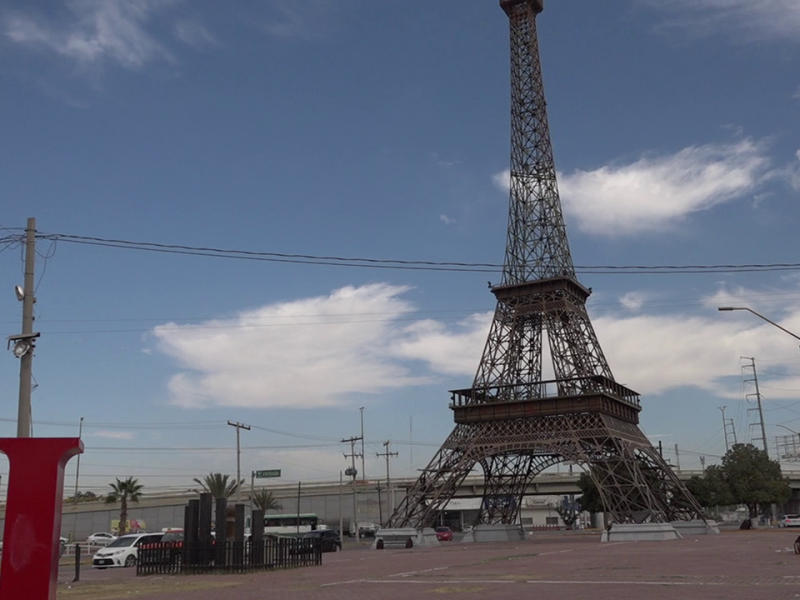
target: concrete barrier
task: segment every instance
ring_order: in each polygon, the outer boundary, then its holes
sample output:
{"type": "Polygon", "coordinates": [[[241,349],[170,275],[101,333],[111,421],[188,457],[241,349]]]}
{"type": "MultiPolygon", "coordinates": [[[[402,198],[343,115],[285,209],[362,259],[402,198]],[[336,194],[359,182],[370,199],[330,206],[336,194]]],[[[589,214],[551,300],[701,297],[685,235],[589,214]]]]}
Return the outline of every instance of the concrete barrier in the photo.
{"type": "Polygon", "coordinates": [[[437,538],[433,528],[426,528],[419,530],[412,528],[398,528],[394,529],[380,529],[376,532],[374,541],[371,547],[373,549],[392,549],[439,546],[441,545],[437,538]]]}

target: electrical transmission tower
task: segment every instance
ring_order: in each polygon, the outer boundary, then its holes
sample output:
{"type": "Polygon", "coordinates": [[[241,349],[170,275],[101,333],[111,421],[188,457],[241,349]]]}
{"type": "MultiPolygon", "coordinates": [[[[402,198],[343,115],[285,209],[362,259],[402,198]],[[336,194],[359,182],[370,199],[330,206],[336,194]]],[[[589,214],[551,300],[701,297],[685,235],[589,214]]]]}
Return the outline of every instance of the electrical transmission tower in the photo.
{"type": "Polygon", "coordinates": [[[509,224],[502,282],[490,288],[498,301],[493,322],[472,387],[451,392],[456,426],[391,517],[390,527],[429,527],[473,468],[481,467],[484,477],[484,496],[475,525],[515,524],[528,485],[544,470],[563,461],[585,464],[599,491],[608,517],[614,522],[661,522],[702,517],[702,509],[639,429],[640,395],[615,381],[598,342],[584,304],[592,292],[578,282],[570,253],[557,187],[539,59],[536,18],[543,9],[543,0],[500,0],[500,4],[509,18],[511,47],[512,135],[509,224]],[[547,339],[555,380],[543,381],[543,345],[547,339]]]}

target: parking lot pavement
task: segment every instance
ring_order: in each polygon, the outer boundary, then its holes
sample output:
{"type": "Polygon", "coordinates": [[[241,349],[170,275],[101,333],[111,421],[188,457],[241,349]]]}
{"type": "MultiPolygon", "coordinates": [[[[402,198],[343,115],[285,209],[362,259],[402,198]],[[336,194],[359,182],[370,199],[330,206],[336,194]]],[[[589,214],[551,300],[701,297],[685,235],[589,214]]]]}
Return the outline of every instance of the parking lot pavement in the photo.
{"type": "MultiPolygon", "coordinates": [[[[523,542],[482,544],[446,543],[439,547],[404,550],[373,551],[363,547],[323,555],[323,566],[310,568],[230,577],[231,587],[136,596],[148,600],[250,600],[290,598],[294,600],[350,600],[354,597],[393,599],[428,598],[437,593],[478,594],[500,600],[536,595],[537,600],[561,600],[568,596],[589,597],[593,600],[674,600],[679,597],[694,600],[774,600],[800,598],[800,557],[794,554],[792,546],[798,532],[781,530],[732,532],[665,542],[629,542],[600,544],[598,535],[535,535],[523,542]]],[[[199,584],[219,582],[221,576],[200,576],[182,579],[199,584]]]]}
{"type": "MultiPolygon", "coordinates": [[[[80,572],[80,581],[86,582],[101,581],[114,581],[122,579],[134,579],[136,576],[136,568],[120,568],[96,569],[89,565],[82,565],[80,572]]],[[[58,580],[59,584],[73,582],[75,575],[75,568],[74,563],[66,566],[63,560],[59,566],[58,575],[58,580]]]]}

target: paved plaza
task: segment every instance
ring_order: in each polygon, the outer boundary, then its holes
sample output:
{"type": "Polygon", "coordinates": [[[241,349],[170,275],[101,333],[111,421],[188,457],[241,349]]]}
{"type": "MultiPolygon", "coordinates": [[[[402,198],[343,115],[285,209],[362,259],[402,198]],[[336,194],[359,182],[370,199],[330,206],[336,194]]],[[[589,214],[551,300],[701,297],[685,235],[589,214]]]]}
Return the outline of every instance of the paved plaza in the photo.
{"type": "Polygon", "coordinates": [[[150,593],[141,578],[131,577],[132,569],[104,572],[105,581],[89,580],[80,582],[68,590],[60,583],[59,597],[139,598],[145,600],[253,600],[260,599],[327,600],[432,598],[441,593],[497,599],[531,597],[541,600],[580,598],[589,600],[678,599],[772,600],[800,598],[800,556],[793,553],[793,543],[800,531],[784,530],[726,532],[717,536],[697,536],[669,542],[648,542],[600,543],[598,534],[553,533],[532,535],[526,542],[479,544],[449,543],[437,548],[373,551],[362,546],[324,555],[322,567],[238,576],[215,575],[183,577],[147,578],[155,593],[150,593]],[[93,586],[110,586],[102,597],[91,594],[93,586]],[[177,591],[188,584],[192,589],[177,591]]]}

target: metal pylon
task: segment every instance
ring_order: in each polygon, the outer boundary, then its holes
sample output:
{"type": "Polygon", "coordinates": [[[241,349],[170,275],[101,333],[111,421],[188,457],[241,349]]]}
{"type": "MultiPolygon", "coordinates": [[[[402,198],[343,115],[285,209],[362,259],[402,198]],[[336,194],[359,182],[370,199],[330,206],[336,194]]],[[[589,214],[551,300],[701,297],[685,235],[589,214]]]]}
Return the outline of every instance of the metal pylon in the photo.
{"type": "Polygon", "coordinates": [[[548,126],[535,19],[543,9],[543,0],[499,0],[509,19],[511,47],[512,135],[509,224],[502,283],[491,288],[498,305],[472,388],[451,391],[456,426],[389,520],[391,527],[430,527],[472,469],[481,468],[486,482],[483,501],[476,524],[513,524],[517,519],[525,492],[538,473],[562,461],[584,465],[597,486],[609,519],[613,522],[669,521],[702,518],[702,509],[639,428],[640,395],[615,381],[584,306],[591,292],[578,282],[572,261],[558,191],[548,126]],[[543,345],[545,332],[555,379],[542,381],[543,345]]]}

